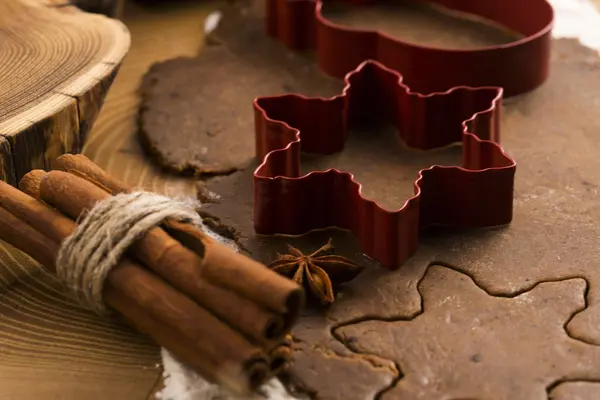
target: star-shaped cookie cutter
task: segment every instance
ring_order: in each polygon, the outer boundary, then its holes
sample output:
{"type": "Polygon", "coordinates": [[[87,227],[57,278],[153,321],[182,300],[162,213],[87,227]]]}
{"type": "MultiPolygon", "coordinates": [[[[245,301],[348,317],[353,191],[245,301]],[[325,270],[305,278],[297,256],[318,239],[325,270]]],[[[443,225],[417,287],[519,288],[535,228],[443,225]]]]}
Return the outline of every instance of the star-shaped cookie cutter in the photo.
{"type": "Polygon", "coordinates": [[[370,59],[345,76],[345,86],[341,94],[330,98],[312,98],[294,94],[254,99],[256,144],[256,157],[263,161],[254,172],[254,223],[257,234],[280,234],[299,235],[315,229],[338,227],[352,231],[364,252],[386,266],[396,269],[415,252],[418,246],[420,228],[432,225],[463,227],[482,227],[508,224],[512,218],[514,178],[516,165],[499,144],[500,122],[503,89],[496,87],[473,88],[464,86],[456,87],[444,92],[425,95],[413,92],[403,83],[401,74],[370,59]],[[331,154],[342,150],[351,124],[374,116],[380,117],[394,124],[405,143],[410,147],[427,150],[462,141],[463,153],[462,166],[434,166],[420,171],[414,186],[414,194],[399,210],[388,210],[361,195],[361,186],[351,174],[334,169],[315,171],[301,176],[300,150],[307,153],[331,154]]]}
{"type": "MultiPolygon", "coordinates": [[[[319,66],[324,72],[335,77],[342,78],[364,60],[373,59],[402,73],[407,84],[415,91],[422,93],[441,92],[460,85],[475,87],[490,86],[503,87],[507,97],[531,91],[543,83],[548,78],[551,43],[551,32],[554,16],[552,6],[545,0],[425,0],[426,3],[477,16],[503,26],[524,37],[511,43],[483,48],[464,50],[446,49],[421,46],[409,43],[381,32],[348,28],[328,20],[322,13],[323,0],[267,0],[266,21],[267,34],[280,40],[288,47],[295,50],[314,49],[319,66]]],[[[379,0],[337,0],[357,5],[368,5],[379,0]]]]}

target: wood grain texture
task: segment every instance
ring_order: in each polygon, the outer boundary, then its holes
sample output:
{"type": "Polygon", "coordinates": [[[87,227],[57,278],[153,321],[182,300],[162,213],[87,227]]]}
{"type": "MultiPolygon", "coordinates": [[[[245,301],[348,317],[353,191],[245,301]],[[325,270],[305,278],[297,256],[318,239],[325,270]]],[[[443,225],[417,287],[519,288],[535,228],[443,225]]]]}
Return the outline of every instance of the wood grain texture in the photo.
{"type": "MultiPolygon", "coordinates": [[[[59,282],[28,257],[0,241],[0,398],[10,400],[60,399],[65,400],[145,400],[153,390],[160,375],[158,347],[122,324],[104,320],[78,307],[66,296],[59,282]]],[[[132,47],[115,80],[84,148],[84,152],[109,172],[133,185],[171,194],[194,194],[194,182],[163,174],[145,159],[137,143],[136,120],[139,98],[137,91],[141,78],[152,63],[169,58],[196,54],[203,41],[203,20],[215,6],[209,3],[198,3],[164,9],[146,9],[134,4],[125,9],[124,21],[132,34],[132,47]]],[[[103,96],[114,76],[114,67],[104,80],[92,79],[89,83],[96,91],[76,92],[77,86],[64,86],[63,95],[55,94],[54,103],[82,113],[98,113],[97,98],[103,96]],[[79,94],[76,100],[71,93],[79,94]]],[[[0,138],[0,176],[14,174],[7,139],[0,138]]],[[[82,127],[81,118],[72,119],[62,116],[59,123],[82,127]]],[[[61,7],[61,13],[82,13],[74,7],[61,7]]],[[[40,143],[45,141],[38,131],[34,131],[40,143]]],[[[44,163],[45,154],[40,154],[37,164],[44,163]]],[[[101,16],[93,16],[99,20],[107,20],[101,16]]],[[[6,94],[0,91],[0,100],[6,94]]],[[[0,21],[5,17],[0,11],[0,21]]]]}
{"type": "Polygon", "coordinates": [[[0,136],[0,180],[8,182],[14,185],[16,183],[14,171],[14,165],[10,145],[8,140],[0,136]]]}
{"type": "Polygon", "coordinates": [[[66,6],[55,0],[0,0],[0,61],[2,65],[0,72],[0,134],[9,142],[13,159],[14,176],[16,180],[31,169],[49,167],[53,159],[66,152],[79,152],[91,125],[97,116],[109,86],[119,65],[127,52],[130,44],[129,32],[122,23],[98,15],[86,13],[73,6],[66,6]]]}

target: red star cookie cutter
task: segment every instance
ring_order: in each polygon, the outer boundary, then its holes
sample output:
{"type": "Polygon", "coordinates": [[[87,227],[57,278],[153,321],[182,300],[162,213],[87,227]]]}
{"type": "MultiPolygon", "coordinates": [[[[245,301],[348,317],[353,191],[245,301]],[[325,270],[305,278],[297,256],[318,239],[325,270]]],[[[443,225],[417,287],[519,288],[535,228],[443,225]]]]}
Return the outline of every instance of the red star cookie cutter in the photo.
{"type": "MultiPolygon", "coordinates": [[[[522,39],[503,45],[470,50],[455,50],[426,47],[405,42],[381,32],[347,28],[326,19],[321,12],[324,0],[267,0],[266,21],[267,34],[280,40],[291,49],[314,49],[319,67],[327,74],[341,78],[354,69],[363,61],[369,59],[378,61],[389,67],[402,72],[406,84],[419,93],[441,92],[454,87],[464,85],[473,87],[492,86],[503,87],[505,96],[511,96],[531,91],[543,83],[548,76],[551,41],[551,31],[554,15],[552,7],[544,0],[421,0],[427,3],[470,14],[492,21],[522,35],[522,39]]],[[[347,3],[364,6],[374,3],[379,0],[337,0],[347,3]]]]}
{"type": "Polygon", "coordinates": [[[457,87],[442,93],[424,95],[412,92],[402,81],[400,73],[371,60],[362,63],[357,69],[346,76],[342,94],[329,98],[311,98],[295,94],[257,98],[254,102],[257,158],[263,161],[254,173],[255,231],[260,234],[283,234],[298,235],[316,229],[336,226],[353,232],[365,253],[389,268],[398,267],[417,250],[420,228],[432,225],[447,225],[459,227],[482,227],[508,224],[512,218],[514,176],[516,165],[499,144],[500,116],[503,89],[495,87],[457,87]],[[413,196],[398,210],[388,210],[361,195],[361,186],[351,174],[334,169],[312,172],[300,177],[300,147],[306,153],[329,154],[343,150],[349,126],[375,116],[393,123],[408,146],[425,150],[463,142],[462,166],[434,166],[420,171],[413,196]]]}

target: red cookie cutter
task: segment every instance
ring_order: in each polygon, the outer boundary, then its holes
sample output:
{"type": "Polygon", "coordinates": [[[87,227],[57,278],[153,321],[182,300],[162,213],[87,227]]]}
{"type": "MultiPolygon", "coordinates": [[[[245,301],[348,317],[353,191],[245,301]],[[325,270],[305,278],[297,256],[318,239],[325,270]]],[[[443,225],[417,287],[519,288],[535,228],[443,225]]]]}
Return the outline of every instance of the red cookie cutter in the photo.
{"type": "MultiPolygon", "coordinates": [[[[544,0],[420,0],[428,3],[445,7],[452,10],[472,14],[492,21],[523,35],[522,39],[508,44],[471,50],[455,50],[426,47],[405,42],[381,32],[346,28],[327,20],[321,11],[324,0],[267,0],[266,22],[268,35],[279,39],[288,47],[295,50],[314,49],[318,64],[325,73],[340,78],[356,68],[362,61],[369,59],[376,60],[402,73],[406,84],[413,90],[422,93],[441,92],[460,85],[475,87],[488,86],[502,86],[506,97],[531,91],[543,83],[548,77],[551,42],[551,31],[554,15],[552,7],[544,0]]],[[[374,3],[379,0],[341,0],[346,3],[365,5],[374,3]]]]}
{"type": "Polygon", "coordinates": [[[457,87],[443,93],[424,95],[412,92],[404,85],[400,74],[375,61],[365,61],[345,78],[346,86],[341,94],[331,98],[311,98],[295,94],[258,98],[254,101],[257,157],[263,161],[254,173],[255,231],[260,234],[302,234],[315,229],[337,226],[353,232],[364,252],[388,267],[398,267],[417,250],[420,228],[432,225],[447,225],[459,227],[482,227],[508,224],[512,220],[513,189],[516,164],[501,148],[499,141],[502,89],[495,87],[472,88],[457,87]],[[434,166],[420,171],[413,196],[398,210],[390,211],[361,195],[361,186],[351,174],[334,169],[312,172],[300,177],[300,150],[307,153],[328,154],[342,151],[349,127],[356,123],[363,123],[375,117],[394,123],[401,137],[409,147],[427,150],[462,141],[463,151],[462,166],[434,166]]]}
{"type": "MultiPolygon", "coordinates": [[[[263,161],[254,173],[255,231],[260,234],[282,234],[299,235],[315,229],[337,226],[353,232],[365,253],[392,269],[398,267],[417,251],[420,228],[432,225],[463,227],[482,227],[508,224],[512,219],[515,162],[499,146],[501,104],[503,94],[514,95],[534,90],[548,77],[553,10],[545,0],[429,0],[429,2],[488,18],[525,35],[524,39],[505,45],[473,50],[451,50],[431,48],[406,43],[379,32],[350,29],[332,23],[321,15],[321,0],[267,0],[267,31],[293,49],[314,49],[321,69],[336,77],[345,76],[346,86],[341,94],[328,99],[291,95],[258,98],[254,101],[257,157],[263,161]],[[396,125],[402,138],[410,147],[427,150],[463,141],[462,166],[434,166],[420,171],[413,196],[398,210],[388,210],[361,195],[361,186],[350,174],[333,169],[313,172],[300,177],[300,144],[306,153],[329,154],[343,150],[349,126],[376,116],[384,118],[396,125]]],[[[353,2],[371,3],[372,0],[347,0],[353,2]]]]}

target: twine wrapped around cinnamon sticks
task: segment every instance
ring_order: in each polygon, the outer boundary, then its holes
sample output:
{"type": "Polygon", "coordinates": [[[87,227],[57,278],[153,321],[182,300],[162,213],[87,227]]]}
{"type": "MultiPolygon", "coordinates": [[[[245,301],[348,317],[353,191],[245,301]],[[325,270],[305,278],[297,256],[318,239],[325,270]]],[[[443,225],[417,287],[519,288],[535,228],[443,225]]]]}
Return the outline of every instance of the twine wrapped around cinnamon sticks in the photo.
{"type": "MultiPolygon", "coordinates": [[[[219,383],[241,393],[253,390],[271,376],[287,366],[291,354],[288,333],[298,316],[304,298],[301,288],[256,262],[212,239],[189,219],[177,220],[179,213],[172,214],[161,225],[150,228],[134,242],[107,273],[101,292],[102,303],[121,314],[139,330],[149,335],[159,344],[211,382],[219,383]]],[[[75,221],[85,217],[87,212],[108,199],[115,201],[110,195],[130,193],[130,189],[81,155],[64,155],[55,162],[55,170],[47,173],[40,170],[30,172],[20,182],[20,191],[0,181],[0,238],[27,253],[51,271],[56,272],[55,262],[63,241],[78,230],[75,221]]],[[[125,195],[129,199],[151,195],[125,195]]]]}

